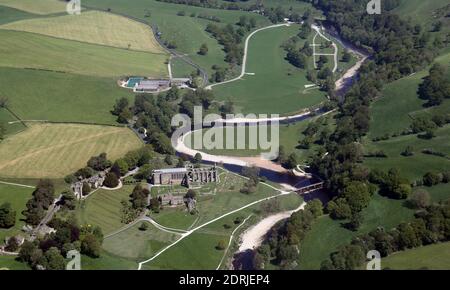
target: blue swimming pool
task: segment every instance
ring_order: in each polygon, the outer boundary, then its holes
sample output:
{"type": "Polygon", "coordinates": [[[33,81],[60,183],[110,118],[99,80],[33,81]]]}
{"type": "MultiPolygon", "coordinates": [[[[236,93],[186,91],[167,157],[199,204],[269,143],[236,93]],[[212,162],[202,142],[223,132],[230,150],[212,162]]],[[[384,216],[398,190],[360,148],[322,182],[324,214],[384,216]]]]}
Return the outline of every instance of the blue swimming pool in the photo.
{"type": "Polygon", "coordinates": [[[134,78],[129,78],[129,79],[126,86],[129,88],[134,88],[136,84],[140,83],[140,82],[145,79],[142,77],[132,77],[134,78]]]}

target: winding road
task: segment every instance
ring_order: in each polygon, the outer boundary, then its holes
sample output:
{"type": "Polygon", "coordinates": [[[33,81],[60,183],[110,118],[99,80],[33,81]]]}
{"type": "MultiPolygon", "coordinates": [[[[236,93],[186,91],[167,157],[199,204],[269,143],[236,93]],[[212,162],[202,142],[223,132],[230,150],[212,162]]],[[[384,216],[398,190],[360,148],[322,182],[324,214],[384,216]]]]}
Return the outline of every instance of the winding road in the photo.
{"type": "MultiPolygon", "coordinates": [[[[172,145],[178,153],[192,157],[199,153],[201,154],[204,161],[215,163],[221,163],[240,166],[246,166],[255,165],[262,168],[277,172],[285,172],[286,170],[279,165],[272,161],[264,159],[260,157],[239,157],[215,155],[206,153],[201,151],[190,148],[185,144],[185,138],[196,131],[191,131],[172,141],[172,145]]],[[[294,115],[280,117],[279,115],[262,118],[247,118],[219,119],[215,120],[215,124],[223,124],[221,125],[234,124],[240,125],[247,124],[263,124],[271,122],[294,122],[304,120],[312,116],[317,116],[321,109],[311,111],[307,109],[302,112],[294,115]]],[[[357,74],[359,69],[369,56],[360,51],[353,48],[342,43],[348,50],[359,58],[358,62],[352,67],[339,79],[335,83],[337,92],[342,92],[357,74]]],[[[230,80],[210,85],[204,89],[212,90],[213,87],[237,81],[241,79],[245,76],[246,72],[249,42],[254,35],[259,32],[265,30],[285,26],[289,26],[293,23],[288,22],[280,24],[272,25],[255,30],[246,38],[245,42],[243,62],[241,73],[239,76],[230,80]]],[[[329,41],[332,41],[325,36],[317,25],[311,25],[312,29],[316,31],[318,35],[329,41]]],[[[334,71],[337,71],[338,57],[338,49],[336,43],[332,42],[335,49],[334,57],[335,61],[335,66],[334,71]]],[[[334,112],[332,111],[320,113],[322,116],[334,112]]]]}
{"type": "Polygon", "coordinates": [[[277,24],[264,27],[256,30],[249,34],[245,41],[244,50],[241,73],[238,77],[222,82],[213,84],[206,87],[204,88],[207,90],[211,90],[213,87],[233,82],[242,79],[246,73],[247,60],[248,52],[248,47],[250,39],[257,33],[261,31],[273,28],[285,26],[289,26],[294,23],[289,22],[287,23],[277,24]]]}
{"type": "MultiPolygon", "coordinates": [[[[152,261],[177,244],[195,232],[225,217],[241,211],[260,203],[284,196],[296,191],[296,189],[289,191],[284,191],[265,183],[264,184],[276,190],[279,194],[275,195],[252,202],[241,207],[221,215],[203,224],[185,232],[178,230],[165,227],[158,224],[152,219],[146,220],[160,229],[166,231],[179,234],[180,238],[170,244],[148,259],[140,262],[137,270],[141,270],[143,265],[152,261]]],[[[187,147],[184,142],[186,137],[196,131],[191,131],[172,141],[172,145],[177,152],[191,157],[198,153],[202,155],[203,162],[205,161],[243,166],[248,166],[251,159],[245,159],[237,157],[224,156],[220,156],[209,154],[187,147]]],[[[255,124],[271,122],[294,121],[299,121],[309,117],[313,112],[306,110],[303,112],[295,115],[283,117],[278,116],[274,117],[269,117],[261,119],[246,118],[226,119],[218,119],[215,123],[230,124],[255,124]]],[[[267,29],[284,26],[288,26],[292,23],[284,23],[261,28],[256,30],[249,35],[245,41],[245,45],[243,63],[241,73],[238,77],[227,81],[207,86],[206,89],[211,89],[216,86],[233,82],[241,79],[246,74],[246,70],[249,40],[258,32],[267,29]]],[[[345,88],[347,82],[353,78],[357,73],[362,64],[368,57],[364,55],[356,65],[352,68],[340,79],[336,82],[337,88],[345,88]]],[[[269,168],[273,169],[275,164],[271,161],[256,157],[254,161],[262,168],[269,168]],[[264,167],[265,163],[268,167],[264,167]]],[[[285,218],[286,214],[276,215],[276,220],[285,218]]],[[[350,48],[348,49],[356,54],[361,55],[350,48]]],[[[301,210],[306,204],[301,204],[303,205],[297,210],[301,210]]],[[[218,267],[219,268],[223,261],[223,258],[218,267]]],[[[332,113],[326,112],[320,115],[332,113]]],[[[270,225],[274,220],[270,219],[270,225]]],[[[336,43],[332,44],[337,48],[336,43]]],[[[335,55],[337,59],[337,49],[335,55]]]]}
{"type": "Polygon", "coordinates": [[[316,56],[320,56],[322,55],[329,56],[333,56],[334,58],[334,67],[332,71],[334,73],[337,71],[338,67],[338,46],[328,38],[321,32],[321,28],[314,24],[310,27],[317,32],[313,39],[313,45],[312,43],[313,48],[314,66],[316,69],[317,67],[316,56]],[[316,53],[316,45],[315,41],[318,35],[327,41],[332,42],[332,45],[334,49],[334,53],[330,54],[316,53]]]}

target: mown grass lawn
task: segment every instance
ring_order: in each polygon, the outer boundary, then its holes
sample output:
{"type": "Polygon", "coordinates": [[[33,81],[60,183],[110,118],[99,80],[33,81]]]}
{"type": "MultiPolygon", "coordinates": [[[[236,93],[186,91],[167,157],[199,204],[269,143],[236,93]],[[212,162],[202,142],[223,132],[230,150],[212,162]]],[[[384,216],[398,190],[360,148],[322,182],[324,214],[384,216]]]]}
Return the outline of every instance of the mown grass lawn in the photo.
{"type": "Polygon", "coordinates": [[[181,236],[162,231],[158,229],[149,223],[145,222],[149,227],[146,231],[138,230],[142,222],[141,222],[126,230],[113,236],[106,238],[103,242],[103,249],[115,255],[129,259],[142,260],[154,255],[163,248],[181,236]]]}
{"type": "MultiPolygon", "coordinates": [[[[206,149],[205,143],[201,151],[206,153],[218,155],[244,157],[251,156],[257,156],[264,152],[268,152],[271,150],[263,150],[260,143],[256,142],[256,149],[251,149],[249,139],[257,140],[267,132],[267,142],[271,142],[275,145],[276,136],[269,126],[258,125],[260,126],[245,127],[245,132],[242,127],[242,133],[236,130],[233,131],[234,140],[232,149],[226,149],[228,139],[226,128],[217,128],[205,129],[198,136],[204,138],[206,134],[223,136],[223,141],[217,144],[222,144],[222,149],[206,149]],[[238,149],[238,143],[244,145],[246,149],[238,149]],[[255,136],[254,138],[250,136],[255,136]]],[[[283,146],[288,154],[295,152],[304,165],[317,150],[319,146],[313,143],[309,149],[303,149],[299,147],[300,143],[305,137],[303,133],[311,122],[318,120],[318,117],[291,124],[279,126],[279,146],[283,146]]],[[[334,126],[333,115],[322,118],[324,124],[332,131],[334,126]]],[[[193,138],[197,138],[197,133],[187,135],[184,141],[187,146],[192,148],[192,142],[193,138]]],[[[221,140],[217,137],[213,137],[211,141],[221,140]]]]}
{"type": "Polygon", "coordinates": [[[0,270],[31,270],[27,264],[20,262],[16,260],[16,256],[0,256],[0,270]]]}
{"type": "Polygon", "coordinates": [[[298,33],[299,25],[293,25],[289,27],[280,27],[264,30],[257,33],[253,36],[249,43],[247,65],[246,71],[256,75],[245,75],[243,79],[227,84],[217,86],[213,88],[219,100],[225,101],[229,99],[233,101],[238,112],[259,114],[260,113],[286,114],[295,112],[301,109],[309,107],[325,100],[324,93],[317,90],[313,90],[305,91],[304,85],[311,83],[306,80],[306,70],[301,70],[294,67],[285,60],[286,53],[282,47],[282,43],[298,33]]]}
{"type": "Polygon", "coordinates": [[[18,68],[28,68],[73,73],[92,76],[114,77],[116,78],[126,75],[137,75],[157,77],[163,77],[168,75],[166,62],[168,58],[166,54],[159,54],[133,51],[117,48],[78,42],[25,32],[15,31],[0,30],[0,37],[2,40],[2,46],[0,50],[0,66],[18,68]]]}
{"type": "Polygon", "coordinates": [[[109,13],[96,11],[88,11],[82,13],[76,17],[69,15],[65,15],[53,17],[32,19],[14,22],[0,26],[1,29],[30,32],[65,39],[121,48],[146,52],[166,54],[162,47],[158,44],[150,27],[146,25],[127,18],[109,13]]]}
{"type": "Polygon", "coordinates": [[[194,214],[190,214],[185,207],[178,207],[176,208],[166,208],[162,209],[159,213],[152,213],[151,216],[155,221],[164,226],[176,229],[180,229],[185,230],[192,226],[197,220],[198,216],[194,214]]]}
{"type": "Polygon", "coordinates": [[[107,153],[109,159],[115,160],[121,157],[129,151],[140,148],[143,144],[134,133],[127,128],[72,124],[33,124],[26,130],[18,134],[9,137],[0,143],[0,176],[9,177],[32,178],[62,178],[85,166],[90,157],[95,156],[103,152],[107,153]]]}
{"type": "MultiPolygon", "coordinates": [[[[104,124],[117,124],[116,117],[110,113],[116,100],[122,97],[127,97],[132,102],[133,93],[117,86],[115,79],[98,77],[85,76],[74,74],[11,68],[0,68],[0,94],[8,97],[8,107],[23,120],[46,120],[60,122],[80,122],[104,124]]],[[[9,128],[12,125],[7,125],[7,130],[15,131],[9,128]]],[[[4,116],[5,112],[0,112],[4,116]]]]}
{"type": "Polygon", "coordinates": [[[122,208],[121,201],[124,200],[128,201],[133,190],[134,186],[130,185],[125,185],[120,189],[112,191],[110,190],[100,189],[91,195],[78,206],[77,211],[77,217],[80,224],[87,224],[93,226],[99,226],[105,235],[109,234],[125,226],[121,221],[121,210],[122,208]]]}
{"type": "Polygon", "coordinates": [[[4,108],[0,108],[0,124],[4,125],[3,126],[6,131],[6,135],[11,135],[20,131],[24,130],[26,127],[20,122],[16,122],[18,121],[8,110],[4,108]],[[11,122],[15,122],[11,124],[8,123],[11,122]]]}
{"type": "Polygon", "coordinates": [[[214,234],[193,233],[173,247],[163,253],[153,261],[143,265],[143,270],[175,270],[212,270],[216,268],[224,252],[215,248],[221,240],[228,241],[228,237],[214,234]]]}
{"type": "Polygon", "coordinates": [[[10,7],[32,13],[39,14],[49,14],[62,12],[66,12],[66,5],[63,1],[53,0],[38,0],[40,1],[32,0],[0,0],[0,5],[2,5],[10,7]]]}
{"type": "Polygon", "coordinates": [[[255,18],[259,26],[267,25],[269,22],[265,17],[255,14],[242,11],[221,10],[160,2],[153,0],[134,0],[132,6],[128,0],[87,0],[82,3],[88,7],[106,10],[110,8],[113,13],[116,12],[135,17],[156,26],[162,34],[161,37],[164,41],[175,42],[177,47],[176,50],[189,56],[192,60],[203,68],[207,70],[210,75],[214,71],[210,68],[215,64],[225,68],[228,64],[224,62],[225,54],[221,47],[215,39],[205,31],[207,24],[214,22],[196,17],[191,17],[191,14],[199,15],[200,14],[218,17],[221,22],[217,25],[234,24],[238,22],[240,16],[244,15],[255,18]],[[201,56],[197,54],[200,47],[203,43],[207,44],[209,51],[206,56],[201,56]],[[184,10],[186,16],[178,16],[177,13],[184,10]]]}
{"type": "Polygon", "coordinates": [[[17,9],[5,6],[1,6],[1,0],[0,2],[0,25],[11,22],[27,19],[37,17],[39,17],[39,15],[32,14],[24,11],[18,10],[17,9]]]}
{"type": "Polygon", "coordinates": [[[381,265],[382,269],[401,270],[417,270],[421,269],[434,270],[450,270],[450,242],[443,243],[425,246],[396,253],[381,260],[381,265]]]}
{"type": "Polygon", "coordinates": [[[99,258],[93,258],[83,255],[81,257],[81,269],[84,270],[137,270],[139,264],[134,260],[122,258],[115,255],[109,253],[103,250],[99,258]]]}
{"type": "Polygon", "coordinates": [[[305,270],[319,269],[322,262],[328,258],[331,253],[337,250],[339,246],[348,244],[351,240],[355,236],[369,232],[381,226],[387,229],[391,229],[402,222],[410,220],[413,218],[414,211],[404,206],[404,201],[400,200],[392,200],[376,194],[373,198],[368,208],[363,211],[364,220],[362,225],[357,232],[353,232],[344,228],[341,221],[332,220],[329,216],[322,216],[314,223],[312,229],[307,233],[306,237],[302,242],[300,246],[300,250],[299,269],[307,269],[305,270]]]}
{"type": "MultiPolygon", "coordinates": [[[[8,185],[0,184],[0,205],[6,202],[10,203],[12,207],[16,212],[16,221],[14,226],[8,229],[0,229],[0,243],[4,241],[5,237],[11,237],[21,233],[21,230],[25,223],[22,219],[26,218],[22,215],[22,211],[26,208],[26,203],[31,197],[33,190],[32,188],[28,188],[8,185]]],[[[1,269],[1,262],[0,267],[1,269]]]]}

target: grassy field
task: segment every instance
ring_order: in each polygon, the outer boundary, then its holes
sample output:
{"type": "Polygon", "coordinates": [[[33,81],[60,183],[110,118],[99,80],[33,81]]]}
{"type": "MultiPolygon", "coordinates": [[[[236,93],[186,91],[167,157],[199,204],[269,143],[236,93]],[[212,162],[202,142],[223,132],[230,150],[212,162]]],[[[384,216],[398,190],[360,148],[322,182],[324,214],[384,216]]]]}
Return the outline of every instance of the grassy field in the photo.
{"type": "Polygon", "coordinates": [[[228,241],[228,237],[219,235],[198,233],[194,233],[183,240],[174,247],[160,255],[157,259],[144,265],[143,269],[150,270],[207,270],[205,269],[212,270],[216,268],[224,252],[216,249],[215,248],[220,240],[228,241]]]}
{"type": "MultiPolygon", "coordinates": [[[[92,77],[80,75],[36,70],[5,68],[0,68],[0,94],[7,97],[9,101],[9,108],[23,120],[47,120],[59,122],[83,122],[105,124],[116,124],[117,117],[110,113],[116,100],[122,97],[128,97],[131,102],[133,98],[133,93],[118,86],[113,78],[92,77]]],[[[7,121],[12,117],[0,110],[0,119],[7,121]]],[[[9,126],[17,127],[17,125],[7,125],[7,130],[12,130],[9,126]]]]}
{"type": "MultiPolygon", "coordinates": [[[[261,203],[225,217],[200,229],[171,248],[152,261],[143,265],[143,269],[189,269],[212,270],[216,269],[224,255],[228,258],[233,255],[234,249],[237,244],[237,237],[248,227],[257,222],[263,213],[260,211],[261,203]],[[236,232],[234,238],[231,242],[231,249],[227,252],[216,249],[217,244],[222,241],[228,246],[230,235],[240,224],[233,223],[238,217],[242,220],[250,216],[252,216],[243,227],[236,232]]],[[[297,194],[285,196],[279,198],[280,210],[291,210],[297,208],[301,204],[302,200],[297,194]]],[[[222,265],[226,264],[227,258],[222,265]]]]}
{"type": "Polygon", "coordinates": [[[314,224],[310,232],[308,232],[300,247],[300,255],[299,268],[308,270],[319,269],[321,262],[327,259],[332,252],[336,251],[339,246],[349,243],[354,236],[366,233],[381,226],[387,229],[394,227],[403,221],[407,221],[413,218],[414,211],[408,208],[403,205],[404,201],[398,200],[392,200],[376,194],[373,198],[368,208],[363,211],[364,220],[360,229],[356,232],[349,231],[342,226],[342,222],[333,220],[328,216],[320,217],[314,224]]]}
{"type": "Polygon", "coordinates": [[[404,136],[390,139],[390,140],[367,144],[366,150],[371,151],[382,150],[389,158],[366,158],[365,163],[372,168],[379,168],[385,170],[392,168],[398,168],[406,178],[419,179],[427,172],[435,170],[441,172],[448,169],[450,165],[450,160],[446,158],[422,154],[422,150],[426,149],[430,149],[450,155],[450,125],[443,128],[439,128],[436,132],[436,137],[430,140],[422,139],[415,135],[404,136]],[[401,155],[407,146],[412,146],[415,155],[410,157],[405,157],[401,155]]]}
{"type": "Polygon", "coordinates": [[[195,72],[197,70],[190,65],[183,61],[179,58],[172,58],[171,62],[173,77],[187,77],[191,75],[191,73],[195,72]]]}
{"type": "MultiPolygon", "coordinates": [[[[3,204],[5,202],[9,202],[14,210],[16,211],[16,222],[14,227],[7,229],[0,229],[0,240],[3,244],[5,237],[10,237],[18,234],[21,232],[21,228],[25,225],[25,222],[21,220],[24,218],[21,213],[25,208],[27,202],[31,197],[33,190],[32,188],[28,188],[8,185],[0,184],[0,204],[3,204]]],[[[0,266],[1,269],[1,263],[0,266]]]]}
{"type": "MultiPolygon", "coordinates": [[[[311,122],[318,120],[318,116],[310,119],[295,123],[286,125],[281,125],[279,128],[279,145],[284,146],[285,150],[288,154],[295,152],[303,164],[305,163],[316,153],[319,146],[312,143],[310,149],[301,149],[299,146],[299,142],[306,137],[303,133],[311,122]]],[[[257,145],[257,149],[250,149],[249,138],[250,140],[250,127],[246,127],[245,132],[245,149],[201,149],[201,151],[216,155],[235,156],[241,157],[252,156],[257,156],[263,152],[267,152],[270,150],[262,150],[258,143],[257,145]]],[[[225,128],[214,128],[212,129],[208,129],[209,134],[223,134],[223,148],[226,147],[227,136],[225,128]]],[[[259,130],[266,131],[269,142],[273,138],[271,133],[272,131],[265,126],[252,127],[257,130],[257,135],[259,139],[259,130]]],[[[334,122],[332,114],[322,118],[326,124],[327,123],[331,131],[334,126],[334,122]]],[[[237,138],[237,133],[235,130],[234,139],[234,148],[238,148],[237,143],[238,139],[241,143],[244,138],[237,138]]],[[[191,139],[194,135],[190,135],[185,138],[185,143],[188,147],[192,147],[191,139]]],[[[207,131],[206,129],[201,133],[204,135],[207,131]]]]}
{"type": "Polygon", "coordinates": [[[27,264],[14,260],[17,258],[14,256],[0,256],[0,270],[31,270],[28,266],[27,264]]]}
{"type": "Polygon", "coordinates": [[[125,225],[121,221],[121,200],[129,200],[129,196],[135,186],[127,185],[118,190],[112,191],[101,189],[90,195],[87,199],[83,201],[77,210],[77,215],[78,219],[81,224],[89,224],[93,226],[100,226],[104,234],[106,235],[120,228],[125,225]]]}
{"type": "Polygon", "coordinates": [[[437,202],[444,201],[450,199],[450,184],[441,184],[431,187],[425,187],[424,189],[430,193],[431,197],[433,202],[437,202]]]}
{"type": "Polygon", "coordinates": [[[115,255],[129,259],[142,260],[152,256],[170,243],[176,240],[179,236],[174,234],[168,233],[160,230],[148,223],[149,228],[145,231],[139,230],[141,223],[139,223],[125,231],[105,239],[103,242],[103,249],[115,255]]]}
{"type": "Polygon", "coordinates": [[[164,226],[169,227],[183,229],[193,228],[211,220],[225,213],[243,206],[259,199],[275,194],[273,189],[260,183],[256,192],[248,195],[239,192],[243,185],[245,179],[230,173],[224,173],[220,175],[220,182],[217,186],[216,190],[214,194],[199,195],[197,206],[198,214],[194,215],[190,215],[184,209],[172,209],[170,208],[164,209],[158,214],[152,212],[151,217],[164,226]]]}
{"type": "Polygon", "coordinates": [[[140,147],[142,143],[132,131],[125,128],[70,124],[31,124],[29,129],[6,139],[0,145],[0,176],[8,177],[37,178],[49,177],[54,178],[63,177],[84,166],[90,157],[106,151],[109,159],[114,160],[120,157],[129,151],[140,147]]]}
{"type": "Polygon", "coordinates": [[[103,250],[99,258],[93,258],[83,255],[81,258],[81,269],[84,270],[135,270],[138,268],[138,264],[134,260],[125,259],[109,253],[103,250]]]}
{"type": "Polygon", "coordinates": [[[33,14],[23,11],[12,8],[11,7],[1,6],[1,2],[0,4],[0,25],[1,25],[12,22],[31,18],[38,17],[40,16],[33,14]]]}
{"type": "Polygon", "coordinates": [[[221,240],[228,246],[229,238],[232,231],[238,226],[233,221],[238,217],[246,218],[254,211],[250,208],[244,210],[226,217],[215,222],[195,232],[181,241],[176,245],[163,253],[155,259],[143,265],[143,269],[148,270],[191,270],[195,269],[202,270],[213,270],[217,268],[225,252],[215,248],[221,240]],[[230,225],[230,228],[225,228],[224,224],[230,225]]]}
{"type": "Polygon", "coordinates": [[[299,26],[294,25],[290,27],[282,27],[270,29],[259,32],[250,40],[248,52],[247,67],[246,71],[256,75],[247,75],[241,80],[235,82],[214,87],[214,91],[219,99],[224,101],[230,99],[233,101],[238,112],[249,113],[274,113],[285,114],[295,112],[300,109],[309,107],[325,100],[324,93],[317,90],[312,90],[305,92],[304,85],[311,83],[306,80],[306,71],[297,69],[285,60],[286,53],[280,45],[290,37],[298,33],[299,26]]]}
{"type": "Polygon", "coordinates": [[[0,26],[0,29],[23,31],[35,33],[66,39],[133,50],[165,54],[165,52],[155,39],[153,33],[149,27],[139,22],[134,21],[127,18],[109,13],[96,11],[87,11],[78,16],[67,15],[18,21],[0,26]]]}
{"type": "Polygon", "coordinates": [[[8,123],[11,122],[16,122],[17,120],[7,109],[1,108],[0,109],[0,124],[3,124],[5,129],[6,129],[6,135],[11,135],[25,129],[25,127],[21,122],[10,124],[8,123]]]}
{"type": "Polygon", "coordinates": [[[0,66],[6,67],[23,68],[30,68],[46,70],[60,71],[94,76],[117,77],[125,75],[162,76],[167,76],[167,66],[164,62],[167,60],[167,56],[163,54],[155,54],[143,52],[129,51],[117,48],[96,45],[61,39],[24,32],[0,30],[0,37],[2,40],[2,46],[0,49],[0,66]]]}
{"type": "Polygon", "coordinates": [[[450,270],[450,242],[445,243],[430,245],[401,252],[392,255],[381,260],[381,265],[383,269],[400,270],[417,270],[421,269],[434,270],[450,270]]]}
{"type": "Polygon", "coordinates": [[[447,0],[435,0],[431,1],[411,0],[402,0],[399,6],[393,10],[393,12],[405,18],[409,19],[414,22],[423,24],[428,23],[432,21],[434,12],[444,7],[449,4],[447,0]]]}
{"type": "MultiPolygon", "coordinates": [[[[406,129],[410,126],[413,117],[422,112],[430,111],[424,108],[425,101],[420,99],[417,93],[423,78],[428,76],[428,68],[411,76],[400,79],[385,86],[383,93],[383,97],[374,102],[371,107],[371,119],[369,137],[371,138],[380,137],[386,134],[398,133],[406,129]]],[[[450,51],[446,51],[448,52],[435,59],[435,62],[450,67],[450,51]]],[[[440,107],[431,109],[437,111],[440,107]]],[[[447,104],[445,108],[449,108],[447,104]]]]}
{"type": "Polygon", "coordinates": [[[259,27],[269,23],[265,17],[258,15],[242,11],[219,10],[160,2],[153,0],[134,0],[132,6],[128,0],[85,0],[82,5],[105,10],[110,8],[113,13],[119,13],[131,16],[147,22],[157,27],[162,34],[161,37],[164,41],[175,42],[177,46],[176,50],[187,55],[196,63],[205,69],[210,73],[212,72],[211,66],[215,64],[224,67],[228,66],[224,59],[225,55],[217,41],[208,34],[205,30],[208,23],[214,23],[214,22],[196,17],[191,17],[191,13],[197,16],[201,14],[218,17],[221,22],[219,25],[234,24],[238,22],[240,16],[245,15],[256,18],[259,27]],[[197,54],[200,47],[203,43],[207,44],[209,51],[206,56],[201,56],[197,54]],[[184,11],[187,16],[177,16],[178,11],[184,11]]]}
{"type": "Polygon", "coordinates": [[[0,0],[0,5],[6,6],[14,8],[28,12],[38,14],[49,14],[62,12],[66,12],[66,5],[63,1],[53,0],[0,0]]]}

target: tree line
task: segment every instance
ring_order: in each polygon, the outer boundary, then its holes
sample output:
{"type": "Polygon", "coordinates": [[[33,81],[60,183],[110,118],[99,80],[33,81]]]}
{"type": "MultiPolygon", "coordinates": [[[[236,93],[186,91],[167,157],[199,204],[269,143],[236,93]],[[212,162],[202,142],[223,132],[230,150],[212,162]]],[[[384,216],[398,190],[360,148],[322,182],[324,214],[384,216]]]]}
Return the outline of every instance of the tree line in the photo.
{"type": "Polygon", "coordinates": [[[348,270],[361,269],[366,260],[366,252],[373,250],[377,250],[381,255],[381,257],[386,257],[394,253],[423,246],[450,241],[450,200],[438,204],[434,204],[426,207],[415,214],[415,219],[410,222],[402,223],[390,230],[386,230],[380,227],[364,235],[357,236],[348,244],[340,247],[336,252],[332,253],[328,259],[322,262],[321,269],[328,270],[348,270]]]}
{"type": "Polygon", "coordinates": [[[323,214],[323,207],[321,201],[317,199],[311,201],[306,205],[305,209],[294,213],[291,216],[286,222],[281,222],[271,229],[262,245],[255,250],[252,262],[253,269],[264,269],[268,263],[273,263],[284,269],[293,269],[297,265],[296,262],[299,256],[299,247],[306,234],[310,229],[315,219],[323,214]]]}

